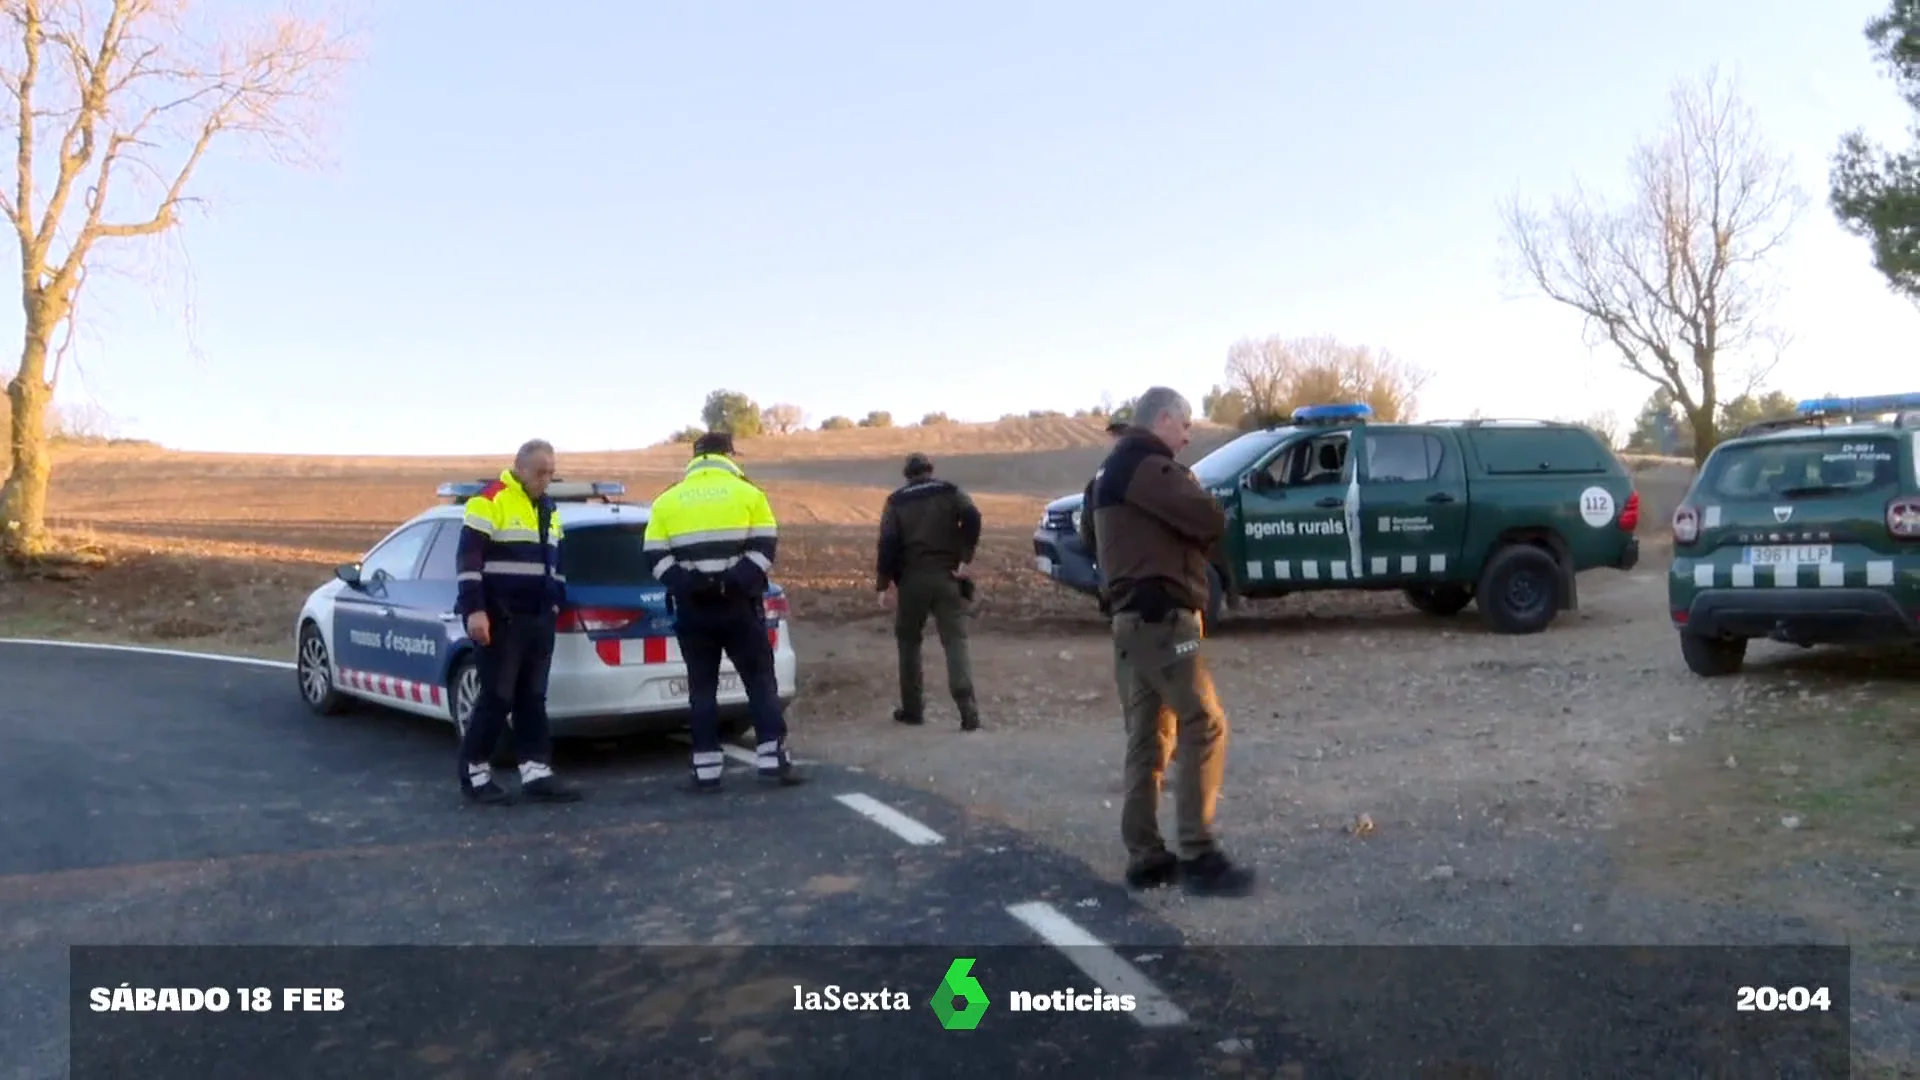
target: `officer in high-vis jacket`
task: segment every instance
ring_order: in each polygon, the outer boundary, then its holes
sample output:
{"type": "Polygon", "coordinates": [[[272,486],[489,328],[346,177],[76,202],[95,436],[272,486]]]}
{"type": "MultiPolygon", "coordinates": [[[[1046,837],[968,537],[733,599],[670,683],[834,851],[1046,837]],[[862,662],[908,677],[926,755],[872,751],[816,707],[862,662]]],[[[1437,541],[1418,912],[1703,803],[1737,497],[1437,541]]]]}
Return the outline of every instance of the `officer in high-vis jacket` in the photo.
{"type": "Polygon", "coordinates": [[[717,701],[721,658],[730,660],[746,691],[756,734],[756,766],[761,779],[787,786],[801,783],[790,758],[772,646],[766,632],[764,601],[777,551],[778,527],[765,493],[748,481],[731,457],[735,452],[731,434],[716,431],[699,437],[682,479],[652,502],[644,543],[652,575],[667,588],[674,605],[677,637],[687,669],[695,791],[719,791],[724,765],[717,701]]]}
{"type": "Polygon", "coordinates": [[[565,601],[565,585],[557,557],[563,530],[546,490],[557,468],[553,446],[545,440],[531,440],[518,449],[512,467],[466,502],[456,558],[457,597],[455,608],[475,646],[479,691],[460,744],[460,786],[465,797],[484,804],[510,801],[511,796],[493,779],[490,761],[510,712],[523,796],[546,801],[573,801],[580,794],[553,775],[546,698],[559,607],[565,601]]]}

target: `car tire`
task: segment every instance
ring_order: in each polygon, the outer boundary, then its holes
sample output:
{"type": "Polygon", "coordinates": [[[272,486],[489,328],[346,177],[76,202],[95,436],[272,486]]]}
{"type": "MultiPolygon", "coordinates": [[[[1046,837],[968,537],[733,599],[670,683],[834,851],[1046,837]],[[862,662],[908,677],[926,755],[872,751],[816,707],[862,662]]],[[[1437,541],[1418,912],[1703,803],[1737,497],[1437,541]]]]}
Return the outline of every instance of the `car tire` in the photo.
{"type": "MultiPolygon", "coordinates": [[[[456,662],[448,680],[448,699],[457,739],[463,743],[466,736],[468,719],[479,692],[479,676],[476,658],[470,652],[456,662]]],[[[512,749],[512,731],[510,723],[502,729],[492,755],[492,764],[503,767],[514,764],[512,749]]]]}
{"type": "Polygon", "coordinates": [[[1748,645],[1748,638],[1709,637],[1704,635],[1683,633],[1680,635],[1682,656],[1690,671],[1700,677],[1721,677],[1736,674],[1742,669],[1748,645]]]}
{"type": "Polygon", "coordinates": [[[298,637],[296,663],[296,675],[303,699],[310,709],[319,715],[335,715],[345,711],[349,704],[347,696],[339,692],[334,684],[332,664],[324,637],[317,625],[309,621],[302,624],[298,637]]]}
{"type": "Polygon", "coordinates": [[[1438,617],[1453,617],[1463,610],[1474,600],[1474,593],[1470,587],[1462,585],[1415,586],[1405,590],[1406,598],[1415,609],[1425,614],[1438,617]]]}
{"type": "Polygon", "coordinates": [[[1514,544],[1496,552],[1483,573],[1476,595],[1481,615],[1496,633],[1516,635],[1542,632],[1556,618],[1561,606],[1562,571],[1557,560],[1545,550],[1530,545],[1514,544]]]}

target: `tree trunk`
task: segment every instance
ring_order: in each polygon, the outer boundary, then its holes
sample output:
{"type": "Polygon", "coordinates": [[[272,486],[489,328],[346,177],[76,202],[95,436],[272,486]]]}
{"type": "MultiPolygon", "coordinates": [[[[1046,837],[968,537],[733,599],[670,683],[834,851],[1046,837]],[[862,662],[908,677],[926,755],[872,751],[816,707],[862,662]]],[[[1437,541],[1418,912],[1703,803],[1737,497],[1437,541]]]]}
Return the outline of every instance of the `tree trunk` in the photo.
{"type": "Polygon", "coordinates": [[[29,315],[19,367],[7,390],[12,411],[9,443],[11,470],[0,490],[0,553],[15,561],[33,559],[45,555],[49,547],[45,522],[51,467],[46,422],[52,395],[46,379],[50,327],[45,320],[29,315]]]}
{"type": "Polygon", "coordinates": [[[1703,465],[1707,457],[1720,441],[1720,435],[1717,424],[1716,409],[1710,405],[1686,411],[1693,433],[1693,446],[1692,453],[1696,469],[1703,465]]]}

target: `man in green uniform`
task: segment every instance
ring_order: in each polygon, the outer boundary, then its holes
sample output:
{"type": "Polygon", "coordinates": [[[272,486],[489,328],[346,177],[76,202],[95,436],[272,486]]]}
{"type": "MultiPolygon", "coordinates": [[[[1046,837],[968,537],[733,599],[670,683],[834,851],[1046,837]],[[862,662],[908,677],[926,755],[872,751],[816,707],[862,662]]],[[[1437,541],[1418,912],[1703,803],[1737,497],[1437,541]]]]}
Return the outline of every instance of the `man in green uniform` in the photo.
{"type": "Polygon", "coordinates": [[[1253,874],[1228,860],[1216,843],[1214,817],[1225,766],[1227,723],[1202,652],[1202,613],[1210,595],[1208,552],[1226,531],[1225,513],[1217,501],[1174,456],[1190,443],[1191,406],[1177,391],[1155,386],[1140,398],[1131,423],[1095,476],[1082,520],[1095,519],[1096,553],[1112,615],[1117,674],[1127,729],[1121,832],[1130,857],[1126,880],[1135,887],[1159,887],[1180,878],[1191,893],[1242,895],[1253,885],[1253,874]],[[1158,806],[1165,767],[1162,712],[1170,709],[1177,725],[1178,780],[1175,792],[1179,857],[1168,852],[1158,824],[1158,806]]]}
{"type": "Polygon", "coordinates": [[[978,731],[980,720],[971,675],[965,617],[972,586],[969,568],[978,545],[982,521],[978,509],[967,494],[954,484],[934,477],[932,462],[917,452],[908,458],[903,472],[908,483],[890,494],[883,512],[877,553],[876,586],[882,605],[895,601],[901,707],[894,712],[894,720],[911,725],[923,724],[924,694],[921,648],[925,622],[932,616],[945,655],[949,689],[959,711],[962,731],[978,731]]]}

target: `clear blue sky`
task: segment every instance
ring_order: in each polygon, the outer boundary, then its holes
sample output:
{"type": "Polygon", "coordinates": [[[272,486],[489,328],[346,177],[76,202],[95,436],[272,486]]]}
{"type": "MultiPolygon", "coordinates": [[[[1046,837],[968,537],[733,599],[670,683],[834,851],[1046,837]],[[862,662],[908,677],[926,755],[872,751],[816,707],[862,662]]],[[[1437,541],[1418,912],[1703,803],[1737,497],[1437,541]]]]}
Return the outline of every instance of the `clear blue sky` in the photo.
{"type": "Polygon", "coordinates": [[[61,397],[98,403],[129,433],[192,449],[349,453],[500,452],[535,434],[573,451],[645,445],[690,422],[716,385],[804,406],[812,420],[884,407],[904,422],[936,409],[975,420],[1036,408],[1076,409],[1166,381],[1197,397],[1220,378],[1226,348],[1241,335],[1330,333],[1388,348],[1434,371],[1422,412],[1582,416],[1602,406],[1628,417],[1650,389],[1581,344],[1577,321],[1543,301],[1511,300],[1499,274],[1497,200],[1517,188],[1544,201],[1574,179],[1615,186],[1635,138],[1662,125],[1671,80],[1728,65],[1812,196],[1786,260],[1792,292],[1778,316],[1796,338],[1773,383],[1791,392],[1920,390],[1908,358],[1920,316],[1873,275],[1865,245],[1840,233],[1824,203],[1827,156],[1848,127],[1900,138],[1904,108],[1872,64],[1860,29],[1884,2],[1751,0],[1299,4],[1090,2],[625,4],[591,0],[547,9],[493,2],[384,5],[340,116],[331,171],[300,174],[222,159],[203,174],[216,208],[165,255],[158,287],[96,277],[81,362],[61,397]]]}

